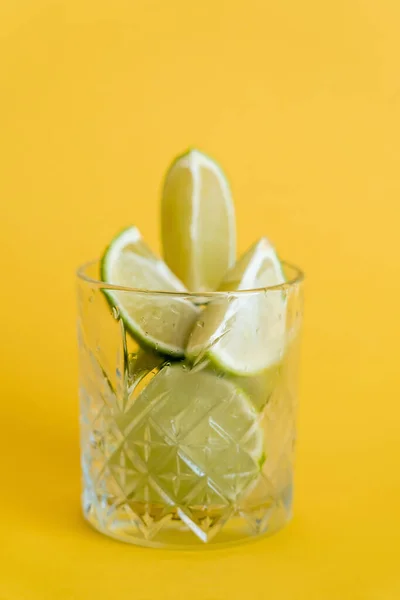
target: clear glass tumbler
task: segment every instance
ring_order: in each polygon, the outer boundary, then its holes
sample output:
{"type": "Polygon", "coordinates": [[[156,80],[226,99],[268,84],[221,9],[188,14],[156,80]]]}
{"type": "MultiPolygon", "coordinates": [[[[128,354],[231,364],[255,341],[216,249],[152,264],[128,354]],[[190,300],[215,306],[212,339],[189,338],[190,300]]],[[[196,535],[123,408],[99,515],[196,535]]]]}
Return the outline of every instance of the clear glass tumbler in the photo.
{"type": "MultiPolygon", "coordinates": [[[[179,294],[122,288],[102,283],[98,278],[99,264],[92,261],[78,270],[78,329],[80,368],[80,388],[81,459],[83,476],[83,513],[88,522],[99,531],[120,540],[145,546],[186,548],[225,545],[272,533],[283,526],[291,518],[293,491],[293,458],[295,435],[299,341],[302,316],[302,273],[296,268],[284,263],[287,283],[274,287],[247,291],[179,294]],[[159,353],[157,347],[132,336],[118,310],[107,302],[107,291],[130,296],[131,305],[149,305],[148,319],[158,319],[167,305],[176,316],[168,326],[179,327],[179,302],[191,302],[200,312],[212,308],[217,312],[230,307],[232,316],[221,335],[196,360],[159,353]],[[245,365],[263,364],[263,356],[268,357],[265,370],[248,373],[245,365]],[[224,356],[227,347],[231,362],[230,367],[225,369],[224,356]]],[[[141,328],[146,331],[146,318],[142,318],[141,328]]],[[[195,326],[202,327],[201,317],[195,326]]]]}

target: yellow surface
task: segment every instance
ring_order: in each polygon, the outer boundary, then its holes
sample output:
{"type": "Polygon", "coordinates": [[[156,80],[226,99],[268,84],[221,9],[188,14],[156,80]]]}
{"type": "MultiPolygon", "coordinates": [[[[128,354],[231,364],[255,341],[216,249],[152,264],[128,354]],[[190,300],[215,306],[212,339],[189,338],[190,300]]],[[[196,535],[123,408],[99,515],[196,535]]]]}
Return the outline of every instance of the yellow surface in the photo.
{"type": "Polygon", "coordinates": [[[400,113],[400,5],[398,0],[245,0],[187,2],[182,0],[3,0],[0,5],[0,132],[1,403],[0,600],[166,599],[389,600],[400,598],[399,339],[400,113]],[[83,260],[96,256],[118,228],[135,222],[155,248],[158,244],[158,197],[160,178],[173,155],[194,144],[219,158],[230,177],[237,206],[240,251],[265,232],[273,239],[282,255],[299,263],[308,273],[295,510],[295,521],[278,536],[228,551],[186,553],[143,550],[113,542],[90,530],[80,518],[75,327],[74,267],[83,260]]]}

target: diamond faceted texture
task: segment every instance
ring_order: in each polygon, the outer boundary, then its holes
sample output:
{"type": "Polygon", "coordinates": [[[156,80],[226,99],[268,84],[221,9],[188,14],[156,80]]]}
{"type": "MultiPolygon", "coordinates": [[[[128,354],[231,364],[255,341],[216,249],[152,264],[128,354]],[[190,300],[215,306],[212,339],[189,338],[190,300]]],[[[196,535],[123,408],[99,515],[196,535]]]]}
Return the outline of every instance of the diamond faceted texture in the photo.
{"type": "Polygon", "coordinates": [[[192,369],[186,364],[170,365],[165,358],[146,353],[126,334],[122,322],[112,316],[100,290],[92,290],[90,295],[83,292],[79,298],[82,304],[79,322],[81,456],[83,479],[83,515],[96,529],[120,540],[155,547],[193,547],[206,544],[225,545],[275,531],[284,525],[292,514],[292,475],[296,406],[292,377],[293,363],[298,359],[296,346],[287,353],[277,376],[265,388],[265,402],[260,400],[260,389],[257,385],[257,397],[252,398],[250,385],[244,393],[235,378],[212,373],[206,362],[192,369]],[[106,318],[114,321],[106,335],[98,325],[98,316],[101,311],[107,312],[106,318]],[[186,370],[193,393],[185,393],[176,372],[186,370]],[[211,393],[199,393],[209,385],[214,387],[211,393]]]}

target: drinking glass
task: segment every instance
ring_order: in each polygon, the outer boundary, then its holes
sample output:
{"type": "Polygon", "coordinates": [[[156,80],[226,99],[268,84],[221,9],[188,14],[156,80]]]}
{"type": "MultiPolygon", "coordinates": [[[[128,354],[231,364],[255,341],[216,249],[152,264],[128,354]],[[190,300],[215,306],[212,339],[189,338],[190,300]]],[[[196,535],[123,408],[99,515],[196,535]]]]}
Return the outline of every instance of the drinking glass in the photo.
{"type": "MultiPolygon", "coordinates": [[[[293,459],[296,434],[297,386],[300,333],[302,317],[303,276],[299,269],[283,262],[286,283],[269,288],[234,292],[176,293],[120,288],[99,281],[99,263],[95,261],[82,266],[77,273],[78,306],[79,380],[83,515],[100,532],[126,542],[153,547],[189,548],[227,545],[275,532],[291,518],[293,495],[293,459]],[[149,319],[161,318],[166,306],[175,307],[178,301],[192,302],[199,310],[231,306],[237,319],[246,314],[252,316],[242,325],[242,334],[234,338],[242,369],[226,369],[218,360],[218,353],[205,352],[193,362],[182,356],[167,356],[146,340],[133,337],[118,309],[109,305],[107,292],[129,295],[131,306],[147,304],[152,307],[149,319]],[[246,370],[250,350],[262,362],[264,357],[276,357],[264,370],[249,375],[246,370]],[[247,350],[253,337],[256,345],[247,350]],[[276,314],[276,305],[282,306],[280,314],[276,314]]],[[[141,329],[146,332],[146,319],[142,317],[141,329]]],[[[178,310],[175,325],[179,327],[178,310]]],[[[229,322],[223,335],[229,333],[229,322]]],[[[231,327],[238,327],[233,318],[231,327]]]]}

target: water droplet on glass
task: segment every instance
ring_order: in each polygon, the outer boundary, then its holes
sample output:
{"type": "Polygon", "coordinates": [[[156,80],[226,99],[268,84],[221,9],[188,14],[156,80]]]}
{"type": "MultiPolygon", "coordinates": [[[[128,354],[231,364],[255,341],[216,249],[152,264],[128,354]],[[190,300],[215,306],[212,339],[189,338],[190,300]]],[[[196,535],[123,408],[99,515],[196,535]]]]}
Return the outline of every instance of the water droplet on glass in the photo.
{"type": "Polygon", "coordinates": [[[119,311],[117,307],[113,307],[112,309],[113,315],[116,320],[119,320],[120,316],[120,315],[119,311]]]}
{"type": "Polygon", "coordinates": [[[204,326],[204,321],[198,321],[197,325],[199,328],[203,328],[204,326]]]}

